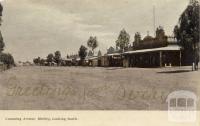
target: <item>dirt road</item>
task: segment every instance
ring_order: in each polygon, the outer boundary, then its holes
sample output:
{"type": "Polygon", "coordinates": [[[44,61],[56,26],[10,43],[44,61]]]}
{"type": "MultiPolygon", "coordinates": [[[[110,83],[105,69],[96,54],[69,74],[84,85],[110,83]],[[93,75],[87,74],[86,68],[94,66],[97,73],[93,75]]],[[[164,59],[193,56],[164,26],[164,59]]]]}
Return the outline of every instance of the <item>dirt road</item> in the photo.
{"type": "Polygon", "coordinates": [[[73,110],[167,110],[167,106],[166,99],[169,93],[178,90],[188,90],[194,92],[198,97],[200,90],[200,78],[199,80],[200,71],[196,72],[192,72],[190,67],[164,68],[145,69],[141,68],[100,68],[78,67],[17,67],[4,72],[0,74],[0,109],[7,110],[73,110]]]}

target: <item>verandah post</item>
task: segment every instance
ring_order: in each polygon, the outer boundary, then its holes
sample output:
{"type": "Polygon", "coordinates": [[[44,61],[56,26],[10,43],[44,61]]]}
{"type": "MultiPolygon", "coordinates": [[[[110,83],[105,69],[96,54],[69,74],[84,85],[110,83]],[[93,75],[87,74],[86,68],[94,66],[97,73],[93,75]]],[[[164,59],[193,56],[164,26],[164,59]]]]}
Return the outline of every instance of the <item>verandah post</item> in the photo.
{"type": "Polygon", "coordinates": [[[162,67],[162,51],[160,51],[159,53],[160,61],[159,59],[160,63],[160,67],[162,67]]]}
{"type": "Polygon", "coordinates": [[[182,54],[180,49],[180,66],[182,66],[182,54]]]}

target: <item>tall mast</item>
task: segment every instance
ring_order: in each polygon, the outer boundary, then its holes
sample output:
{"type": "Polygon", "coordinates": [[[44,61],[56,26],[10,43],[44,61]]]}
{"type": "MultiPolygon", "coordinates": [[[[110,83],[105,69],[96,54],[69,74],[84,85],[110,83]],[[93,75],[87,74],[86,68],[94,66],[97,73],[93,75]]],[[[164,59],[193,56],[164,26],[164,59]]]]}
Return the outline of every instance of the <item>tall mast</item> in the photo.
{"type": "Polygon", "coordinates": [[[155,9],[155,5],[153,5],[153,26],[154,30],[153,28],[154,34],[154,38],[156,35],[156,20],[155,9]]]}

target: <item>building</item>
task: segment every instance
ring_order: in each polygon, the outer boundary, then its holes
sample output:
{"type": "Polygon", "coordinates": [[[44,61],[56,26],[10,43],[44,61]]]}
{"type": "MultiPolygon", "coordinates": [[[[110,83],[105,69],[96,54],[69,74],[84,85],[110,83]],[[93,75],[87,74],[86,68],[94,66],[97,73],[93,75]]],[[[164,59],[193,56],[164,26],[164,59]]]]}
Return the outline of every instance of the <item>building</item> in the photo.
{"type": "Polygon", "coordinates": [[[166,36],[164,31],[162,27],[158,27],[156,32],[156,36],[155,38],[148,35],[142,40],[141,41],[140,36],[138,32],[135,36],[135,40],[133,43],[133,48],[131,51],[127,51],[123,53],[122,52],[123,60],[123,66],[126,67],[154,67],[173,66],[181,66],[182,64],[182,49],[178,44],[175,38],[173,37],[166,36]]]}
{"type": "Polygon", "coordinates": [[[107,57],[107,61],[108,67],[122,67],[123,65],[123,60],[122,53],[118,52],[114,53],[105,55],[107,57]]]}
{"type": "Polygon", "coordinates": [[[111,67],[156,67],[177,66],[181,66],[182,64],[182,49],[178,44],[175,38],[174,37],[166,36],[163,28],[162,27],[158,27],[156,31],[156,36],[154,37],[150,36],[148,32],[147,36],[142,40],[139,32],[138,34],[138,31],[135,35],[135,40],[131,49],[127,50],[123,52],[119,50],[114,50],[114,48],[110,48],[112,49],[112,53],[109,53],[102,57],[102,66],[111,67]]]}
{"type": "Polygon", "coordinates": [[[96,67],[100,65],[99,64],[98,57],[96,56],[89,56],[87,57],[86,57],[85,61],[88,66],[96,67]]]}
{"type": "Polygon", "coordinates": [[[146,49],[131,51],[126,52],[122,54],[124,58],[123,59],[123,66],[126,67],[155,67],[172,66],[181,66],[181,47],[177,45],[169,45],[165,47],[156,48],[146,49]]]}
{"type": "Polygon", "coordinates": [[[121,53],[114,53],[112,54],[105,54],[104,56],[98,57],[98,66],[105,67],[122,67],[123,66],[123,62],[122,55],[121,53]]]}
{"type": "Polygon", "coordinates": [[[107,55],[105,55],[100,57],[99,56],[99,60],[100,64],[98,64],[102,67],[109,67],[109,59],[107,55]]]}

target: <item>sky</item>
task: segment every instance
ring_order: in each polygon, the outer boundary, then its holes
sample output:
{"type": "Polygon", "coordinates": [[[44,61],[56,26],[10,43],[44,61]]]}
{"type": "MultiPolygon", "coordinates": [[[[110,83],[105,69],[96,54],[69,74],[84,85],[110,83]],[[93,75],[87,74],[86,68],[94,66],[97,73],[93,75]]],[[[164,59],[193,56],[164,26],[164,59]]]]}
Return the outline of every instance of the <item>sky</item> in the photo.
{"type": "Polygon", "coordinates": [[[3,22],[1,28],[0,28],[6,45],[5,52],[11,53],[14,57],[16,61],[32,61],[32,59],[39,56],[45,58],[49,53],[53,53],[58,50],[61,51],[62,57],[64,57],[68,54],[76,54],[81,45],[87,45],[87,41],[90,36],[97,36],[99,47],[95,51],[101,50],[104,54],[109,46],[115,46],[115,42],[120,32],[123,28],[131,35],[131,44],[134,39],[134,34],[139,31],[144,38],[149,30],[151,36],[154,36],[153,19],[153,6],[155,6],[156,14],[156,26],[163,26],[167,35],[172,35],[174,26],[176,25],[181,14],[189,3],[189,0],[5,0],[1,2],[4,6],[3,17],[3,22]]]}

